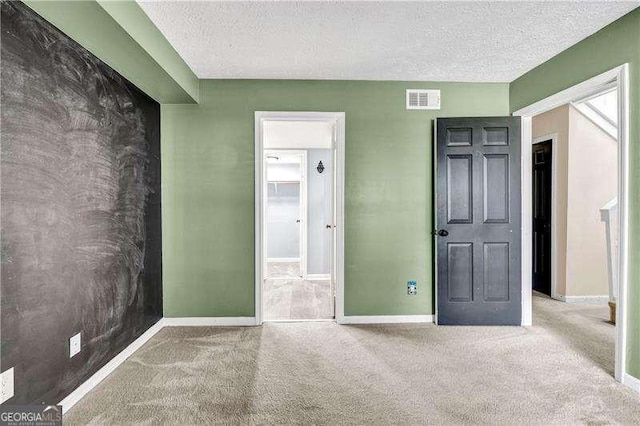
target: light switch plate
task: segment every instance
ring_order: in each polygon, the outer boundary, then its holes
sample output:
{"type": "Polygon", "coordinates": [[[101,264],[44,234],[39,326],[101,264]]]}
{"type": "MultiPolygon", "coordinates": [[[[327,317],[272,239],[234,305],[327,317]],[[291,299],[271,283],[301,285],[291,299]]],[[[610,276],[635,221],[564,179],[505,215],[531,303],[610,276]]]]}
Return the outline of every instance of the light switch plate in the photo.
{"type": "Polygon", "coordinates": [[[3,403],[9,399],[14,396],[14,369],[13,367],[5,371],[0,374],[0,404],[3,403]]]}
{"type": "Polygon", "coordinates": [[[81,333],[78,333],[70,338],[69,343],[69,355],[70,359],[72,357],[81,351],[81,333]]]}

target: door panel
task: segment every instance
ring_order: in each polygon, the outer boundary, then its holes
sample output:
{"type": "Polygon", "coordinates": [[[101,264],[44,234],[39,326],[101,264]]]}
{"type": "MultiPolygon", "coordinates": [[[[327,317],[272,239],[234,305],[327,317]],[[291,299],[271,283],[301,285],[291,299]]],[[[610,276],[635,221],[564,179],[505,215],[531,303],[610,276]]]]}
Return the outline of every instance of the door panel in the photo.
{"type": "Polygon", "coordinates": [[[509,156],[505,154],[489,154],[484,156],[483,169],[483,192],[484,198],[483,203],[485,223],[509,223],[509,156]]]}
{"type": "Polygon", "coordinates": [[[452,155],[447,157],[447,198],[448,202],[447,213],[447,223],[470,223],[472,220],[472,156],[468,155],[460,156],[452,155]]]}
{"type": "Polygon", "coordinates": [[[509,243],[485,243],[483,257],[483,275],[484,297],[485,301],[509,301],[509,243]]]}
{"type": "Polygon", "coordinates": [[[447,146],[471,146],[472,129],[468,127],[464,127],[460,128],[451,127],[446,130],[447,146]]]}
{"type": "Polygon", "coordinates": [[[471,301],[473,297],[473,254],[472,256],[473,247],[473,243],[451,243],[447,245],[447,260],[449,265],[448,286],[448,301],[452,302],[471,301]]]}
{"type": "Polygon", "coordinates": [[[483,133],[483,145],[488,146],[505,146],[509,144],[509,127],[483,127],[482,131],[483,133]]]}
{"type": "Polygon", "coordinates": [[[436,227],[443,232],[436,236],[437,264],[437,324],[486,325],[519,325],[521,321],[521,256],[520,119],[515,117],[492,117],[488,118],[453,118],[436,120],[436,202],[437,206],[436,227]]]}
{"type": "Polygon", "coordinates": [[[551,210],[552,156],[552,150],[551,141],[534,144],[532,149],[533,187],[533,269],[532,286],[535,290],[551,296],[551,210]]]}

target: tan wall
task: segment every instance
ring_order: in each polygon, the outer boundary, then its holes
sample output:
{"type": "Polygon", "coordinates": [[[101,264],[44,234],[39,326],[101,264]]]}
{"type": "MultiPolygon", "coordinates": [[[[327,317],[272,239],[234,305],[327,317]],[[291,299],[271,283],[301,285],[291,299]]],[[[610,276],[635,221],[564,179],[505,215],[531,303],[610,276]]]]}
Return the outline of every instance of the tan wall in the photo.
{"type": "Polygon", "coordinates": [[[556,134],[557,138],[555,144],[552,148],[552,161],[557,173],[553,209],[552,218],[556,220],[553,227],[556,231],[552,237],[556,242],[556,248],[555,255],[552,259],[552,272],[555,268],[556,280],[556,291],[559,295],[566,296],[566,276],[567,216],[568,160],[569,114],[569,106],[565,105],[535,117],[532,121],[533,139],[556,134]]]}
{"type": "Polygon", "coordinates": [[[569,158],[567,242],[567,296],[593,296],[608,295],[609,290],[608,285],[607,258],[605,224],[601,221],[599,209],[617,195],[617,141],[573,107],[569,107],[569,158]]]}
{"type": "Polygon", "coordinates": [[[556,143],[553,147],[553,161],[557,173],[554,206],[556,252],[553,260],[556,276],[556,293],[560,296],[599,296],[608,294],[606,241],[604,224],[600,219],[599,209],[616,195],[617,187],[617,142],[572,106],[565,105],[533,118],[533,139],[557,133],[556,143]]]}

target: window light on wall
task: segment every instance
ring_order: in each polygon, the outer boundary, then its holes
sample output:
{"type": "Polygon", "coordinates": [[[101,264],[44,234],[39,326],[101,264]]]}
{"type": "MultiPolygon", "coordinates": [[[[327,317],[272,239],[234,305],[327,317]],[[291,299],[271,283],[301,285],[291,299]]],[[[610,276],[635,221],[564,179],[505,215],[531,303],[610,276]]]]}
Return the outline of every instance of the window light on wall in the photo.
{"type": "Polygon", "coordinates": [[[573,104],[575,108],[583,114],[615,139],[618,137],[618,102],[617,89],[614,88],[589,97],[573,104]]]}

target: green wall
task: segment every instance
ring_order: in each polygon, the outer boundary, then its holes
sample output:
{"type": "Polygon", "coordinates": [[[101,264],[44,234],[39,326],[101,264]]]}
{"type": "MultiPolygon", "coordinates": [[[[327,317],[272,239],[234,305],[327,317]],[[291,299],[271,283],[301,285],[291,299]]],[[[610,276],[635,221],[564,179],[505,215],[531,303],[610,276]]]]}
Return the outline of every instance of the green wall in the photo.
{"type": "Polygon", "coordinates": [[[121,74],[143,91],[160,103],[195,103],[198,98],[198,80],[185,63],[137,4],[132,0],[112,2],[107,1],[39,0],[24,0],[25,4],[121,74]]]}
{"type": "Polygon", "coordinates": [[[163,236],[164,314],[168,317],[195,316],[254,316],[254,112],[258,110],[341,111],[346,112],[345,315],[392,315],[431,314],[433,310],[433,256],[430,232],[432,228],[432,121],[434,117],[508,115],[508,84],[372,82],[356,81],[201,80],[199,105],[162,105],[163,236]],[[438,88],[442,90],[442,109],[438,111],[406,111],[404,90],[408,88],[438,88]],[[406,280],[418,280],[419,296],[406,296],[406,280]]]}
{"type": "Polygon", "coordinates": [[[510,109],[514,111],[622,64],[629,63],[630,69],[630,202],[630,245],[629,270],[630,284],[628,294],[628,316],[627,371],[635,377],[640,377],[640,9],[636,9],[603,29],[527,73],[510,84],[510,109]]]}
{"type": "Polygon", "coordinates": [[[628,61],[631,69],[631,204],[631,249],[630,262],[628,372],[640,378],[640,156],[640,8],[508,84],[488,84],[318,81],[199,81],[134,2],[26,0],[26,4],[96,55],[162,104],[164,274],[165,316],[253,316],[253,223],[253,111],[258,110],[298,110],[345,111],[347,115],[345,313],[349,315],[432,314],[432,249],[429,235],[432,221],[432,119],[436,116],[504,115],[628,61]],[[404,88],[442,88],[443,108],[438,112],[404,110],[404,88]],[[420,292],[417,297],[405,296],[405,281],[418,279],[420,292]],[[165,105],[196,103],[200,97],[200,105],[165,105]]]}
{"type": "MultiPolygon", "coordinates": [[[[133,0],[120,1],[106,0],[96,0],[105,11],[138,43],[187,94],[193,101],[197,102],[198,98],[199,80],[169,42],[137,3],[133,0]]],[[[168,103],[178,103],[176,102],[164,102],[168,103]]],[[[187,99],[187,103],[192,103],[187,99]]]]}

